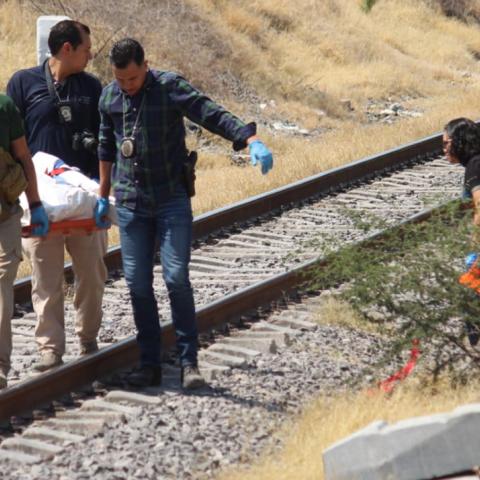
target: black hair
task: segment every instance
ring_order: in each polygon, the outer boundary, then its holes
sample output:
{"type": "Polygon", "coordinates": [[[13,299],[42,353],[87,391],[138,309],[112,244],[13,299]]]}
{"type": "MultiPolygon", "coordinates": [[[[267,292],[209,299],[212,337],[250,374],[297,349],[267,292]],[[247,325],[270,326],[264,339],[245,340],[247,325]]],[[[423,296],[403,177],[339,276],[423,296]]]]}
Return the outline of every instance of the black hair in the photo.
{"type": "Polygon", "coordinates": [[[63,45],[63,44],[67,42],[71,44],[74,50],[81,44],[83,39],[81,33],[90,35],[90,30],[88,26],[77,21],[69,20],[63,20],[53,26],[48,37],[48,44],[51,54],[55,55],[59,52],[63,45]]]}
{"type": "Polygon", "coordinates": [[[451,146],[450,153],[457,158],[461,164],[465,166],[472,157],[480,154],[480,127],[473,121],[467,118],[455,118],[447,123],[444,128],[445,132],[451,140],[451,146]]]}
{"type": "Polygon", "coordinates": [[[141,66],[144,62],[145,56],[144,50],[141,44],[136,40],[132,38],[124,38],[114,43],[109,54],[110,63],[115,67],[121,69],[125,68],[133,61],[137,66],[141,66]]]}

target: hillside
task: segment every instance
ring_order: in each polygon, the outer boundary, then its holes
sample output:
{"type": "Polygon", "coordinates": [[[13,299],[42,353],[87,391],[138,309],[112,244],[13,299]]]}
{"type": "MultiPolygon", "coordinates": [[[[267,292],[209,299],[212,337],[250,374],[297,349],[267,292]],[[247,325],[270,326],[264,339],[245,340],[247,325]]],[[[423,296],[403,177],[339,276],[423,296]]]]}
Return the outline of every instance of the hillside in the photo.
{"type": "Polygon", "coordinates": [[[246,158],[232,158],[229,144],[200,131],[191,136],[191,145],[201,150],[196,211],[204,211],[439,130],[452,117],[461,115],[477,117],[480,104],[480,31],[476,19],[478,4],[476,0],[457,2],[446,0],[379,0],[372,2],[345,0],[261,0],[144,0],[96,2],[92,0],[37,0],[33,1],[5,0],[0,3],[0,45],[4,61],[0,76],[0,90],[4,88],[12,72],[35,63],[35,17],[40,14],[65,14],[91,25],[96,56],[89,68],[105,82],[111,80],[107,56],[112,40],[128,35],[143,41],[151,66],[178,71],[215,99],[247,120],[256,120],[260,126],[260,133],[274,150],[276,167],[267,178],[242,167],[246,158]],[[360,7],[367,3],[374,5],[368,13],[360,7]],[[212,182],[225,188],[209,189],[212,182]]]}

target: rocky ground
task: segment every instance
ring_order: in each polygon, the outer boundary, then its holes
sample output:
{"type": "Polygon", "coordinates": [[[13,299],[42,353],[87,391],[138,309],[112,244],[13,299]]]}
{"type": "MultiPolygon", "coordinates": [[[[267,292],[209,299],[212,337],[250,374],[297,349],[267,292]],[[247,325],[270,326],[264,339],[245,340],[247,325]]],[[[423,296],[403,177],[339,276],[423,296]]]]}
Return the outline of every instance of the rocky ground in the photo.
{"type": "MultiPolygon", "coordinates": [[[[46,479],[56,480],[105,479],[167,479],[212,478],[220,469],[237,464],[249,464],[266,448],[278,448],[282,443],[276,433],[313,397],[338,391],[365,377],[365,371],[378,357],[380,339],[373,335],[340,327],[319,325],[312,330],[303,332],[275,354],[265,354],[250,361],[247,368],[227,371],[211,381],[209,388],[194,394],[186,394],[179,389],[178,378],[167,378],[162,389],[150,392],[163,400],[157,407],[143,407],[140,415],[126,418],[124,422],[111,423],[102,432],[84,442],[81,448],[73,445],[55,457],[53,461],[31,466],[2,462],[2,478],[15,480],[46,479]]],[[[312,308],[310,320],[314,321],[319,313],[312,308]]]]}

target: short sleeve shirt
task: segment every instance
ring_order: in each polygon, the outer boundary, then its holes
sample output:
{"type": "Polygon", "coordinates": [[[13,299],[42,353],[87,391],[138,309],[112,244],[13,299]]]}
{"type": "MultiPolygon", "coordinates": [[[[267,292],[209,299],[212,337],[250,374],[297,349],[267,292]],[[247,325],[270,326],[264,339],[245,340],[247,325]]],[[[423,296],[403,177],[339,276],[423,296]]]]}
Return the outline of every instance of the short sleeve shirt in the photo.
{"type": "Polygon", "coordinates": [[[480,156],[475,156],[470,159],[467,164],[465,169],[464,186],[464,195],[468,198],[472,197],[473,192],[480,189],[480,156]]]}
{"type": "Polygon", "coordinates": [[[57,94],[59,99],[69,102],[73,115],[73,124],[71,129],[60,123],[56,100],[50,94],[45,73],[45,64],[16,72],[7,84],[7,93],[12,99],[19,110],[24,122],[26,140],[32,155],[40,151],[47,152],[64,160],[68,165],[77,167],[85,174],[89,176],[98,177],[98,160],[96,156],[83,148],[74,149],[72,145],[72,138],[74,133],[80,133],[86,130],[91,131],[97,138],[100,121],[98,109],[98,102],[102,87],[97,78],[85,72],[70,75],[63,84],[58,84],[57,94]]]}
{"type": "Polygon", "coordinates": [[[8,96],[0,94],[0,147],[7,151],[10,151],[10,145],[12,141],[16,140],[24,135],[24,131],[21,117],[13,101],[8,96]]]}

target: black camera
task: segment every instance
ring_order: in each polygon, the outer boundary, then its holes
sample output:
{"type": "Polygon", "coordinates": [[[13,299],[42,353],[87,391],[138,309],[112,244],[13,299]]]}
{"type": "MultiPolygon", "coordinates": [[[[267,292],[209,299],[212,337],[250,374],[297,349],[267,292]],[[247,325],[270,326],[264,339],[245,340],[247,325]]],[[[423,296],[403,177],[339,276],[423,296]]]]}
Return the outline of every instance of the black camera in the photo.
{"type": "Polygon", "coordinates": [[[82,148],[86,150],[90,153],[95,154],[98,146],[98,142],[93,133],[88,130],[85,130],[81,132],[75,132],[72,137],[72,148],[74,151],[78,151],[82,149],[82,148]]]}

